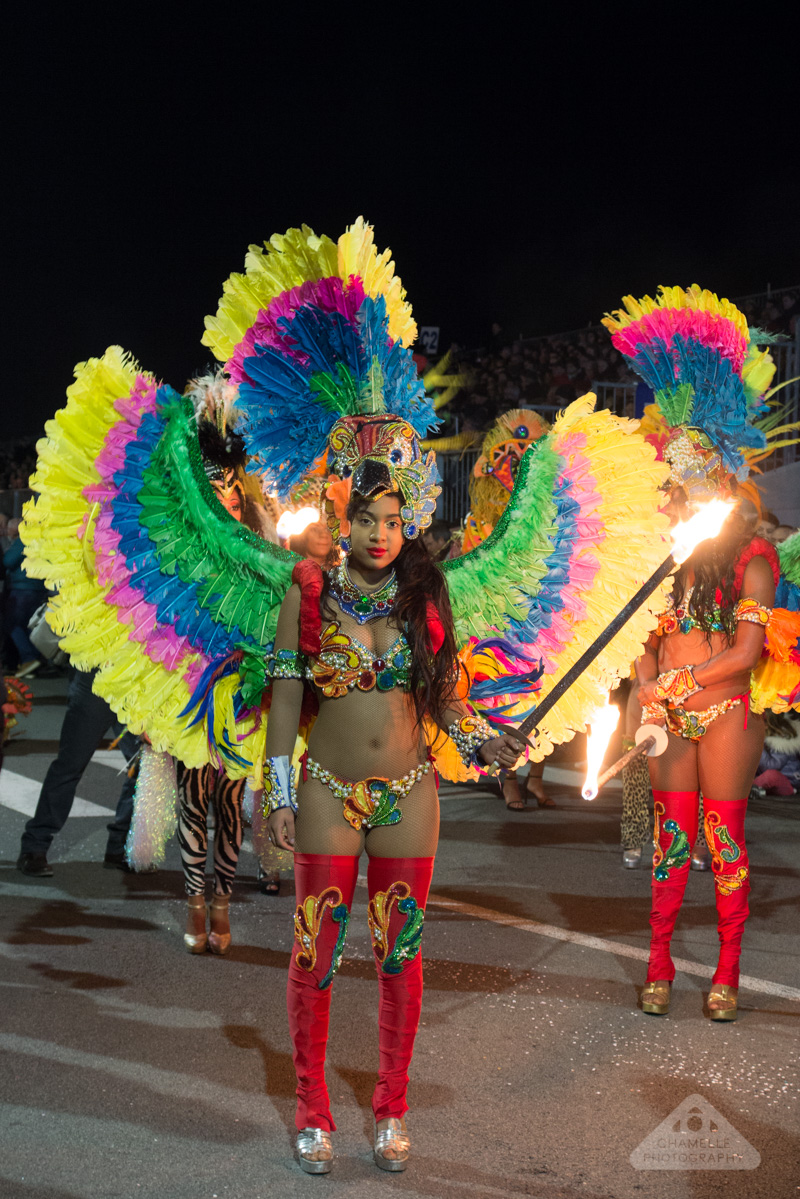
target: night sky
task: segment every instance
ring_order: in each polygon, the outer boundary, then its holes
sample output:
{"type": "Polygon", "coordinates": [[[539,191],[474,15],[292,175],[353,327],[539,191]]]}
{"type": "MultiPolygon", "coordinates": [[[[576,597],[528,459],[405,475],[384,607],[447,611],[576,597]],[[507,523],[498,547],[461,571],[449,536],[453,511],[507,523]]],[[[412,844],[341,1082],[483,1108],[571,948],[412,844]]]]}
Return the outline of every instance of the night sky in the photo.
{"type": "Polygon", "coordinates": [[[511,334],[553,333],[595,322],[627,292],[653,292],[659,283],[700,283],[731,297],[799,282],[795,72],[788,36],[752,25],[726,34],[685,7],[658,7],[660,25],[625,34],[649,10],[624,6],[588,23],[581,6],[563,6],[555,16],[513,6],[488,6],[474,23],[438,21],[424,9],[395,8],[375,27],[376,6],[341,8],[339,21],[294,20],[271,6],[169,6],[98,10],[94,22],[77,6],[37,9],[6,24],[5,86],[6,248],[4,341],[6,437],[35,433],[62,402],[75,363],[117,342],[178,389],[211,355],[200,343],[204,315],[215,312],[223,279],[242,267],[247,245],[304,222],[334,238],[360,213],[374,224],[379,247],[390,246],[420,324],[440,325],[444,343],[481,344],[495,319],[511,334]]]}

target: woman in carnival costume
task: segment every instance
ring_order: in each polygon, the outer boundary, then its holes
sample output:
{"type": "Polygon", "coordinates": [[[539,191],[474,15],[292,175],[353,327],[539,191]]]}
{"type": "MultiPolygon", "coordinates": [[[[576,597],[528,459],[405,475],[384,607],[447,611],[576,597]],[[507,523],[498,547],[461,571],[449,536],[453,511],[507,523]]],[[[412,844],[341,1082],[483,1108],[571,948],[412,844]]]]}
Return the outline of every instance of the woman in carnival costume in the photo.
{"type": "MultiPolygon", "coordinates": [[[[189,953],[227,954],[231,944],[229,905],[241,847],[243,828],[243,808],[248,806],[244,778],[230,779],[222,767],[212,763],[190,768],[179,762],[177,766],[179,809],[177,833],[186,889],[188,911],[184,943],[189,953]],[[208,848],[208,815],[210,805],[214,812],[213,864],[214,884],[210,902],[206,904],[206,863],[208,848]]],[[[194,404],[203,469],[220,504],[232,517],[272,543],[277,541],[273,504],[268,501],[256,479],[245,472],[246,458],[243,440],[237,432],[236,389],[220,371],[193,379],[185,393],[194,404]]],[[[291,859],[268,844],[256,844],[260,888],[266,895],[279,893],[281,868],[286,869],[291,859]]],[[[140,803],[148,802],[149,796],[136,796],[140,803]]]]}
{"type": "MultiPolygon", "coordinates": [[[[238,390],[237,407],[249,462],[280,495],[288,495],[322,454],[328,454],[327,517],[344,558],[329,572],[253,535],[218,504],[203,469],[191,403],[143,373],[117,348],[79,367],[66,407],[48,424],[33,484],[40,496],[26,511],[27,568],[60,588],[53,622],[76,663],[99,667],[95,684],[129,726],[192,767],[210,762],[264,790],[264,810],[274,842],[294,848],[297,903],[287,999],[298,1080],[297,1151],[303,1169],[322,1174],[331,1169],[333,1120],[323,1079],[331,985],[342,956],[360,851],[368,851],[369,918],[379,982],[379,1077],[373,1101],[376,1164],[401,1171],[408,1156],[406,1085],[421,1003],[421,932],[439,830],[434,769],[452,780],[475,779],[490,761],[514,764],[519,742],[503,732],[544,696],[664,557],[667,521],[658,511],[665,470],[632,423],[594,409],[593,396],[572,404],[520,463],[513,494],[494,532],[472,552],[435,567],[419,543],[439,495],[434,454],[423,455],[419,442],[436,420],[410,355],[416,327],[389,253],[376,251],[371,228],[359,219],[335,242],[303,226],[250,249],[244,275],[232,275],[204,336],[238,390]]],[[[639,653],[655,624],[660,601],[655,595],[543,721],[533,755],[539,760],[578,730],[639,653]]]]}
{"type": "MultiPolygon", "coordinates": [[[[708,997],[708,1011],[714,1021],[736,1019],[741,939],[748,912],[749,864],[745,835],[747,801],[764,740],[764,709],[783,711],[800,704],[799,599],[798,545],[787,542],[779,558],[772,544],[751,535],[752,524],[738,506],[731,512],[718,538],[702,543],[677,572],[658,629],[637,665],[643,720],[667,725],[668,749],[650,762],[655,814],[650,956],[641,1005],[646,1013],[666,1015],[675,971],[670,954],[670,940],[685,891],[691,852],[697,838],[699,791],[704,796],[704,830],[712,855],[721,952],[708,997]]],[[[625,297],[625,308],[605,318],[613,342],[654,392],[656,404],[647,411],[643,425],[669,467],[670,507],[678,518],[716,495],[735,500],[744,496],[749,463],[768,452],[766,435],[752,420],[768,410],[764,397],[775,367],[734,305],[696,287],[660,289],[658,299],[625,297]]],[[[797,427],[772,428],[773,438],[797,427]]]]}

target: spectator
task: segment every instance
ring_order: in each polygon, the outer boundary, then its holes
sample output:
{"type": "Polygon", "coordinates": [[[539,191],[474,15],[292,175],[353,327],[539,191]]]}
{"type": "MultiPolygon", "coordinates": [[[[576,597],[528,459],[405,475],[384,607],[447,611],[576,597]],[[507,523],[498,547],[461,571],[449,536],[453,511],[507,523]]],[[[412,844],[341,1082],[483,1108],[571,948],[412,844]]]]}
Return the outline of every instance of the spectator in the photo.
{"type": "MultiPolygon", "coordinates": [[[[17,868],[24,874],[41,878],[52,877],[53,872],[47,861],[47,854],[53,839],[63,826],[71,811],[78,785],[106,729],[113,728],[118,735],[123,730],[107,702],[93,692],[92,685],[96,672],[88,673],[75,670],[70,683],[68,704],[61,730],[58,754],[48,769],[33,816],[27,822],[22,836],[17,868]]],[[[135,777],[127,776],[123,784],[113,821],[107,826],[109,832],[104,861],[105,867],[125,869],[124,846],[133,811],[135,777]]],[[[120,741],[120,748],[130,763],[139,750],[139,738],[125,731],[120,741]]]]}
{"type": "Polygon", "coordinates": [[[35,611],[46,601],[47,595],[44,585],[39,579],[29,578],[25,572],[23,563],[24,547],[19,535],[19,520],[15,518],[8,522],[10,544],[2,557],[5,574],[4,625],[12,656],[16,657],[15,672],[21,677],[35,673],[43,663],[28,635],[28,622],[35,611]]]}
{"type": "Polygon", "coordinates": [[[450,526],[445,521],[437,519],[422,533],[422,541],[434,561],[440,562],[459,555],[453,551],[457,549],[450,526]]]}

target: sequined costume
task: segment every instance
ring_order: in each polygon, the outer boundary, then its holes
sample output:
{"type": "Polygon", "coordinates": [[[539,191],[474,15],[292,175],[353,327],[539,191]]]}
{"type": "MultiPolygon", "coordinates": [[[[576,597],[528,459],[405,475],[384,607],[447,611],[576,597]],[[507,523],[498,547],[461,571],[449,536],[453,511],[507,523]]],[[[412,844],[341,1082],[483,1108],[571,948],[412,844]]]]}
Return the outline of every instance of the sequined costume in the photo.
{"type": "MultiPolygon", "coordinates": [[[[593,395],[576,400],[520,458],[508,503],[494,531],[472,551],[442,565],[455,633],[452,700],[442,721],[415,720],[411,676],[422,660],[435,661],[444,640],[443,616],[433,601],[415,633],[386,594],[352,594],[345,571],[329,573],[258,536],[227,513],[214,496],[200,451],[194,406],[115,348],[79,366],[65,407],[47,427],[22,528],[28,571],[59,588],[53,624],[76,665],[98,669],[95,686],[133,730],[193,768],[211,765],[263,789],[266,809],[296,793],[298,945],[289,973],[290,1017],[298,1076],[298,1122],[322,1129],[332,1126],[322,1072],[332,978],[342,953],[360,851],[366,843],[380,994],[380,1066],[375,1115],[401,1116],[421,993],[420,933],[439,829],[435,771],[455,781],[478,778],[481,744],[522,718],[553,686],[664,557],[668,520],[658,511],[665,468],[631,422],[596,409],[593,395]],[[387,823],[369,819],[382,805],[387,823]]],[[[335,241],[302,226],[249,249],[244,273],[231,275],[204,338],[226,370],[249,465],[270,493],[287,498],[312,470],[325,477],[326,521],[346,558],[354,497],[399,496],[403,543],[418,544],[435,511],[438,489],[435,455],[421,444],[437,419],[410,353],[417,326],[388,252],[378,252],[371,228],[360,218],[335,241]]],[[[533,755],[540,759],[578,730],[635,658],[655,625],[662,598],[656,592],[542,722],[533,755]]]]}
{"type": "MultiPolygon", "coordinates": [[[[703,792],[706,834],[714,870],[720,953],[710,1000],[713,1018],[732,1018],[737,1010],[729,989],[738,987],[741,938],[748,911],[749,869],[744,830],[747,799],[763,741],[762,713],[767,706],[782,710],[800,701],[800,613],[796,550],[782,557],[790,577],[783,577],[775,548],[758,538],[747,544],[740,533],[725,567],[719,567],[713,601],[706,598],[701,616],[696,609],[696,572],[704,560],[698,550],[678,574],[648,651],[637,665],[644,703],[642,719],[667,724],[669,745],[663,755],[650,761],[656,815],[648,994],[662,984],[656,1011],[665,1011],[663,986],[675,976],[669,946],[686,885],[691,849],[698,834],[698,792],[703,792]],[[734,844],[737,870],[732,876],[723,855],[723,836],[727,853],[734,844]]],[[[625,308],[605,318],[614,343],[654,392],[656,403],[646,410],[643,429],[669,467],[672,502],[695,507],[711,497],[747,495],[749,463],[768,452],[763,416],[768,413],[768,389],[774,369],[767,351],[760,349],[742,314],[726,300],[694,288],[663,288],[656,300],[625,298],[625,308]]]]}

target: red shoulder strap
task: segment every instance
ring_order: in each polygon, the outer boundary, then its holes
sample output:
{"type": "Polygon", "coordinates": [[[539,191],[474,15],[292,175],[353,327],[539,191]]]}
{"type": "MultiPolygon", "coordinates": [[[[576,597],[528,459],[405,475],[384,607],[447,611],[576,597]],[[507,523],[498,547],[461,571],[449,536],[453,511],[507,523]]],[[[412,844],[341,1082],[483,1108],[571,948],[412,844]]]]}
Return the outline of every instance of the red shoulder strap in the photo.
{"type": "Polygon", "coordinates": [[[319,564],[312,559],[304,559],[295,565],[292,574],[292,582],[300,586],[301,592],[299,636],[299,648],[302,653],[312,656],[318,655],[321,647],[321,621],[320,600],[323,583],[323,573],[319,564]]]}
{"type": "Polygon", "coordinates": [[[756,556],[763,556],[768,562],[772,570],[776,587],[780,580],[780,566],[777,552],[771,543],[762,538],[756,537],[744,549],[738,558],[735,565],[734,586],[734,592],[737,596],[740,593],[746,568],[749,562],[756,556]]]}

